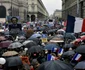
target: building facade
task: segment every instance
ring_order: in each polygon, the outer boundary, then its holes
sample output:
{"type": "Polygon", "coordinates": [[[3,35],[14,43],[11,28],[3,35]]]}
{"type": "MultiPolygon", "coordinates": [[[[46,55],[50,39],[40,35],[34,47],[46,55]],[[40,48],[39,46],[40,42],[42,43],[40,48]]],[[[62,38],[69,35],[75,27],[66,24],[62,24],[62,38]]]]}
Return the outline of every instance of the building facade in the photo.
{"type": "Polygon", "coordinates": [[[62,10],[55,10],[53,14],[53,17],[56,18],[62,18],[62,10]]]}
{"type": "Polygon", "coordinates": [[[22,22],[25,21],[27,21],[26,17],[27,19],[26,15],[27,17],[28,5],[27,4],[28,0],[0,0],[0,5],[4,6],[6,9],[6,16],[7,18],[11,16],[15,16],[19,17],[22,22]]]}
{"type": "Polygon", "coordinates": [[[21,21],[26,22],[27,22],[27,18],[28,8],[28,0],[18,0],[19,8],[19,14],[21,21]]]}
{"type": "Polygon", "coordinates": [[[27,14],[28,20],[32,22],[32,21],[36,21],[41,20],[41,21],[46,19],[49,15],[42,1],[40,0],[28,0],[28,16],[27,14]]]}
{"type": "Polygon", "coordinates": [[[6,17],[9,18],[11,16],[18,16],[18,17],[22,23],[23,22],[32,21],[45,20],[48,16],[49,15],[42,1],[40,0],[0,0],[0,5],[4,6],[6,9],[6,17]]]}
{"type": "Polygon", "coordinates": [[[62,16],[65,21],[67,19],[67,15],[71,15],[77,17],[85,18],[85,0],[62,0],[62,16]]]}

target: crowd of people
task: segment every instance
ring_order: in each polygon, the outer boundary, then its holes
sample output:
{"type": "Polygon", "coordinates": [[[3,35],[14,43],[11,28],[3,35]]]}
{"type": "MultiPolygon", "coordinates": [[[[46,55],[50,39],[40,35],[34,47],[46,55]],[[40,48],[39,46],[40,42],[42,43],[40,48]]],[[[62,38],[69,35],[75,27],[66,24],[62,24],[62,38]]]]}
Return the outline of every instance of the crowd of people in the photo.
{"type": "Polygon", "coordinates": [[[85,65],[84,67],[85,61],[84,63],[85,57],[85,33],[66,33],[65,31],[66,27],[60,24],[55,24],[55,26],[49,27],[48,24],[44,23],[42,25],[38,23],[37,23],[33,25],[29,24],[29,25],[22,26],[22,24],[18,24],[18,19],[15,17],[14,16],[11,20],[12,23],[10,24],[5,25],[6,30],[0,32],[0,70],[69,70],[85,70],[85,65]]]}

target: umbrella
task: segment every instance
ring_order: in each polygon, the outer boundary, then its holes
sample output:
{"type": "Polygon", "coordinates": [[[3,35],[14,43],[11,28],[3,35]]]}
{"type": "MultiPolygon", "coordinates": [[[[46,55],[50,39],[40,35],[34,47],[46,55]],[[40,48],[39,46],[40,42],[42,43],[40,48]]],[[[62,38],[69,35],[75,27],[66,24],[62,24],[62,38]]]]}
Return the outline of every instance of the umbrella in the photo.
{"type": "Polygon", "coordinates": [[[77,47],[75,51],[78,53],[83,54],[85,54],[85,45],[79,45],[81,46],[77,47]]]}
{"type": "Polygon", "coordinates": [[[63,29],[59,29],[57,32],[57,33],[65,35],[63,34],[65,34],[65,30],[63,29]]]}
{"type": "Polygon", "coordinates": [[[85,35],[85,32],[83,32],[82,31],[81,36],[85,35]]]}
{"type": "Polygon", "coordinates": [[[10,44],[8,48],[11,49],[19,48],[23,46],[20,42],[15,42],[11,44],[10,44]]]}
{"type": "Polygon", "coordinates": [[[23,42],[23,45],[27,48],[31,48],[29,47],[37,45],[34,41],[30,40],[26,40],[28,41],[23,42]]]}
{"type": "Polygon", "coordinates": [[[28,53],[40,52],[40,51],[44,49],[40,46],[38,45],[36,46],[31,46],[33,47],[29,48],[28,53]]]}
{"type": "Polygon", "coordinates": [[[77,38],[76,40],[75,38],[75,41],[80,42],[82,42],[81,38],[77,38]]]}
{"type": "Polygon", "coordinates": [[[71,48],[75,46],[71,43],[72,44],[65,44],[63,48],[71,48]]]}
{"type": "Polygon", "coordinates": [[[85,40],[85,35],[83,36],[81,36],[81,40],[85,40]]]}
{"type": "Polygon", "coordinates": [[[34,34],[29,38],[36,38],[41,37],[41,34],[36,33],[34,34]]]}
{"type": "Polygon", "coordinates": [[[51,29],[52,30],[48,30],[47,34],[48,32],[48,34],[55,33],[55,30],[51,29]]]}
{"type": "Polygon", "coordinates": [[[63,35],[59,34],[55,36],[54,37],[53,39],[59,38],[63,39],[65,37],[63,35]]]}
{"type": "Polygon", "coordinates": [[[19,36],[18,39],[20,40],[24,40],[27,39],[23,36],[19,36]]]}
{"type": "Polygon", "coordinates": [[[11,56],[18,55],[18,52],[14,51],[8,51],[4,53],[3,52],[2,56],[11,56]]]}
{"type": "Polygon", "coordinates": [[[34,42],[31,40],[27,40],[23,42],[23,45],[25,45],[31,42],[34,42]]]}
{"type": "Polygon", "coordinates": [[[74,55],[76,53],[73,51],[66,51],[68,52],[64,52],[62,56],[63,57],[69,57],[74,55]]]}
{"type": "Polygon", "coordinates": [[[65,39],[70,39],[75,40],[77,38],[73,35],[75,34],[70,33],[66,33],[64,36],[65,39]]]}
{"type": "Polygon", "coordinates": [[[50,40],[51,43],[63,43],[65,41],[63,40],[50,40]]]}
{"type": "Polygon", "coordinates": [[[40,30],[41,31],[45,30],[45,27],[41,27],[40,30]]]}
{"type": "Polygon", "coordinates": [[[55,61],[48,61],[44,63],[39,66],[38,70],[74,70],[71,66],[66,64],[63,62],[59,60],[55,61]]]}
{"type": "Polygon", "coordinates": [[[5,35],[6,39],[8,40],[12,40],[13,42],[13,38],[12,35],[5,35]]]}
{"type": "Polygon", "coordinates": [[[4,32],[0,32],[0,36],[4,36],[5,35],[4,32]]]}
{"type": "Polygon", "coordinates": [[[9,35],[9,29],[7,27],[4,32],[5,35],[9,35]]]}
{"type": "Polygon", "coordinates": [[[81,44],[82,41],[81,38],[77,38],[79,39],[76,39],[70,43],[76,46],[79,46],[77,45],[81,44]]]}
{"type": "Polygon", "coordinates": [[[3,41],[7,39],[3,36],[0,36],[0,41],[3,41]]]}
{"type": "Polygon", "coordinates": [[[44,48],[44,49],[51,50],[54,48],[58,48],[59,50],[59,46],[58,46],[55,44],[47,44],[44,48]]]}
{"type": "Polygon", "coordinates": [[[15,57],[10,57],[6,59],[7,61],[7,63],[6,63],[8,67],[17,66],[22,65],[22,61],[20,57],[18,56],[13,56],[15,57]]]}
{"type": "Polygon", "coordinates": [[[82,61],[78,63],[74,68],[74,69],[78,69],[83,70],[85,69],[85,61],[82,61]]]}
{"type": "Polygon", "coordinates": [[[61,29],[57,30],[60,31],[65,32],[65,30],[61,29]]]}
{"type": "Polygon", "coordinates": [[[0,41],[0,46],[1,48],[5,48],[9,46],[12,42],[13,41],[2,41],[1,43],[0,41]]]}
{"type": "Polygon", "coordinates": [[[52,39],[54,36],[49,36],[47,37],[48,41],[52,39]]]}
{"type": "Polygon", "coordinates": [[[42,30],[49,30],[49,28],[48,24],[44,24],[42,28],[44,29],[42,30]]]}
{"type": "Polygon", "coordinates": [[[57,35],[49,41],[53,43],[64,42],[64,38],[63,35],[59,35],[61,34],[57,35]]]}
{"type": "Polygon", "coordinates": [[[47,33],[55,32],[58,30],[56,29],[52,29],[47,31],[49,32],[47,33]]]}
{"type": "Polygon", "coordinates": [[[59,29],[54,29],[52,30],[56,32],[58,30],[59,29]]]}
{"type": "Polygon", "coordinates": [[[18,37],[18,41],[21,43],[22,43],[27,39],[23,36],[19,36],[21,37],[18,37]]]}
{"type": "Polygon", "coordinates": [[[37,44],[39,44],[40,40],[39,38],[30,38],[27,40],[32,40],[33,41],[37,44]]]}

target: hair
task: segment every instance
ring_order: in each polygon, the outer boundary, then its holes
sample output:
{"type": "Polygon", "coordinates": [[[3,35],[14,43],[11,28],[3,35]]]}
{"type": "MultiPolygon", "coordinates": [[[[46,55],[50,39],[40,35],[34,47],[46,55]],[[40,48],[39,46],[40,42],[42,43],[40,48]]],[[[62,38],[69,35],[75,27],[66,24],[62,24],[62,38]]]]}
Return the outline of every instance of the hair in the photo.
{"type": "Polygon", "coordinates": [[[35,32],[31,29],[28,29],[26,32],[26,37],[28,38],[35,32]]]}
{"type": "Polygon", "coordinates": [[[18,18],[17,17],[13,17],[12,16],[11,21],[15,18],[18,23],[18,18]]]}

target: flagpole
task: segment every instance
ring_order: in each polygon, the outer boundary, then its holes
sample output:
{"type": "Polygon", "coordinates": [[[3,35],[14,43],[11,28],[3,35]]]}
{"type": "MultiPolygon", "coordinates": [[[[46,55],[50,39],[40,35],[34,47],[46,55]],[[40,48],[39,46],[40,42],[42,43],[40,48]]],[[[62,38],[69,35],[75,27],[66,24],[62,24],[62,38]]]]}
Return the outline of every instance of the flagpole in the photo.
{"type": "Polygon", "coordinates": [[[79,17],[79,0],[77,0],[77,17],[79,17]]]}

